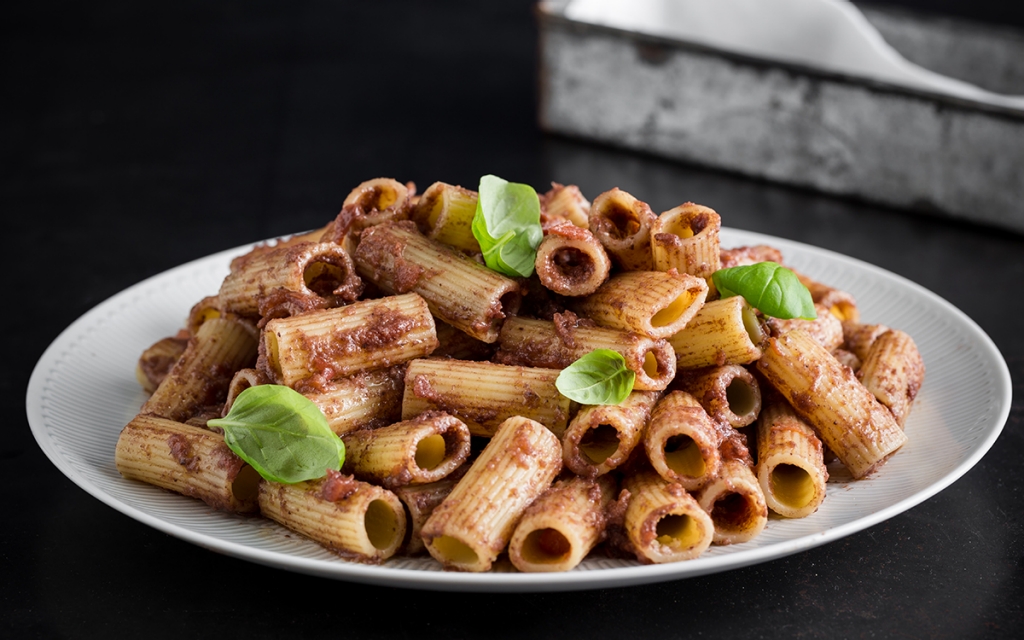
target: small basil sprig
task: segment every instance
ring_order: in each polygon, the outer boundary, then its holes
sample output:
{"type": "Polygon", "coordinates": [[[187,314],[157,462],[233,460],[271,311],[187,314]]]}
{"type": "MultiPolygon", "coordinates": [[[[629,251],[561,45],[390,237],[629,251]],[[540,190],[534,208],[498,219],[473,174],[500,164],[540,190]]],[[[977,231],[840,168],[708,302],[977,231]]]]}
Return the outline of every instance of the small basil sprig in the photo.
{"type": "Polygon", "coordinates": [[[712,278],[715,286],[723,298],[740,295],[751,305],[766,315],[782,319],[798,318],[812,320],[818,317],[809,291],[792,271],[774,262],[767,261],[748,265],[721,269],[712,274],[712,278]]]}
{"type": "Polygon", "coordinates": [[[486,265],[493,270],[509,276],[529,277],[533,274],[537,248],[543,237],[540,221],[540,203],[535,190],[528,185],[508,182],[491,174],[481,177],[478,192],[477,208],[472,222],[471,229],[481,248],[486,265]]]}
{"type": "Polygon", "coordinates": [[[556,387],[561,394],[581,404],[594,405],[620,404],[632,391],[635,379],[635,372],[627,368],[624,357],[618,352],[608,349],[596,349],[578,359],[560,372],[556,379],[556,387]]]}
{"type": "Polygon", "coordinates": [[[208,425],[223,428],[226,445],[267,480],[289,484],[322,477],[329,470],[340,470],[345,458],[344,444],[330,428],[324,415],[318,406],[301,394],[285,386],[267,384],[250,387],[238,395],[226,417],[208,421],[208,425]]]}

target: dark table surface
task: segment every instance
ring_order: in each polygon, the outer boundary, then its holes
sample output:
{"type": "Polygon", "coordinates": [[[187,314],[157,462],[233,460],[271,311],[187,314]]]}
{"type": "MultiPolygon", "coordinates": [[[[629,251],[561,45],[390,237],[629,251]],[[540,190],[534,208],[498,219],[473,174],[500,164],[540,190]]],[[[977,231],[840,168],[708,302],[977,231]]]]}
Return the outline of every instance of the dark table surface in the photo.
{"type": "MultiPolygon", "coordinates": [[[[4,264],[13,303],[4,316],[6,365],[0,369],[4,402],[12,417],[0,453],[10,492],[0,528],[0,637],[108,637],[533,637],[1018,637],[1024,633],[1024,546],[1021,382],[1024,378],[1024,301],[1024,239],[1019,235],[819,195],[542,134],[535,123],[537,37],[529,3],[417,3],[380,0],[360,7],[332,2],[27,3],[3,10],[0,203],[6,226],[4,264]],[[992,338],[1009,364],[1016,393],[1008,424],[988,455],[949,488],[899,516],[825,546],[743,569],[660,584],[559,594],[442,593],[369,586],[310,577],[222,556],[149,528],[92,498],[62,475],[35,445],[23,409],[29,372],[48,344],[75,319],[111,295],[151,275],[222,249],[320,225],[333,217],[350,188],[369,177],[390,176],[425,186],[436,180],[472,185],[486,172],[541,187],[553,180],[578,184],[589,196],[618,185],[661,211],[688,199],[715,207],[728,225],[806,242],[874,263],[932,290],[971,316],[992,338]]],[[[1020,19],[994,3],[973,3],[979,18],[1004,22],[1020,19]]],[[[971,17],[972,3],[946,2],[939,8],[971,17]]]]}

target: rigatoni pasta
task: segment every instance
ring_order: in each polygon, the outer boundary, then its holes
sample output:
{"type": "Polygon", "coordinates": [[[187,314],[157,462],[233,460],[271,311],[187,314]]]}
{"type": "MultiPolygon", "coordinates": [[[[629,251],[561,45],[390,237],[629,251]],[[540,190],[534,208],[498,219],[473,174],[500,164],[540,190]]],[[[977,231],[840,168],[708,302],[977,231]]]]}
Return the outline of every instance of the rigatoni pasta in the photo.
{"type": "Polygon", "coordinates": [[[267,323],[262,333],[259,365],[272,379],[285,386],[293,386],[313,378],[325,382],[366,370],[388,367],[430,354],[437,346],[434,321],[425,301],[415,292],[388,297],[360,301],[344,307],[312,312],[286,318],[276,318],[267,323]]]}
{"type": "Polygon", "coordinates": [[[456,418],[443,412],[425,412],[411,419],[376,429],[361,429],[347,433],[343,438],[346,448],[346,459],[343,471],[351,473],[361,479],[373,482],[390,489],[407,484],[422,484],[439,481],[451,473],[465,461],[470,451],[470,434],[467,426],[456,418]]]}
{"type": "Polygon", "coordinates": [[[480,250],[498,251],[517,235],[477,239],[473,224],[479,193],[439,181],[418,197],[414,185],[380,177],[353,188],[339,214],[323,228],[258,246],[234,259],[217,293],[195,303],[178,335],[153,343],[136,363],[140,385],[151,395],[121,434],[114,457],[122,475],[200,499],[217,508],[263,515],[353,561],[376,563],[426,551],[447,570],[486,571],[506,551],[514,571],[565,571],[618,546],[646,564],[695,559],[711,544],[740,544],[769,527],[768,509],[785,518],[805,517],[827,503],[826,449],[857,479],[868,476],[908,440],[902,428],[923,381],[925,363],[909,335],[883,325],[861,324],[854,296],[798,273],[819,313],[816,320],[772,318],[739,296],[710,287],[716,269],[783,260],[773,246],[719,247],[721,218],[708,207],[687,202],[656,217],[644,202],[615,188],[588,202],[577,186],[556,184],[538,199],[540,228],[523,235],[536,249],[514,258],[535,275],[504,276],[480,250]],[[258,456],[248,464],[233,452],[231,409],[256,403],[245,390],[281,384],[315,416],[335,465],[322,478],[286,484],[258,478],[258,456]],[[555,383],[561,373],[582,359],[591,369],[569,371],[577,389],[614,379],[621,396],[579,395],[555,383]]]}
{"type": "Polygon", "coordinates": [[[626,271],[612,277],[595,292],[575,303],[574,307],[579,314],[590,318],[599,325],[639,333],[655,339],[667,338],[680,332],[701,308],[705,301],[708,291],[707,283],[701,278],[672,271],[667,272],[651,271],[626,271]]]}
{"type": "Polygon", "coordinates": [[[676,390],[669,393],[659,400],[653,409],[649,424],[643,436],[647,458],[655,472],[667,481],[677,483],[691,492],[701,488],[717,475],[721,462],[719,448],[723,439],[723,431],[710,417],[698,401],[688,393],[676,390]]]}
{"type": "Polygon", "coordinates": [[[665,480],[648,468],[626,477],[625,486],[631,495],[624,518],[624,526],[627,537],[638,560],[644,563],[661,563],[681,561],[696,558],[711,545],[714,535],[714,524],[710,517],[700,506],[696,499],[679,485],[665,480]]]}
{"type": "Polygon", "coordinates": [[[559,393],[554,383],[559,371],[545,368],[512,366],[493,363],[426,358],[412,361],[407,368],[402,405],[403,418],[408,419],[428,410],[440,410],[452,414],[465,422],[473,435],[490,437],[505,420],[518,415],[540,422],[561,437],[569,418],[570,401],[559,393]]]}
{"type": "Polygon", "coordinates": [[[651,252],[651,228],[657,218],[648,205],[622,190],[614,188],[599,195],[592,204],[589,214],[589,229],[605,248],[618,266],[624,270],[628,271],[653,269],[653,258],[651,252]]]}
{"type": "Polygon", "coordinates": [[[530,572],[566,571],[576,567],[604,537],[607,524],[607,510],[614,497],[617,483],[611,476],[606,475],[593,479],[587,479],[577,476],[558,481],[529,506],[516,527],[509,545],[509,556],[512,563],[519,571],[530,572]]]}
{"type": "Polygon", "coordinates": [[[709,280],[712,274],[720,268],[720,257],[719,234],[721,226],[721,217],[713,209],[692,203],[686,203],[659,215],[651,227],[653,266],[655,270],[663,271],[673,269],[709,280]]]}
{"type": "Polygon", "coordinates": [[[589,230],[565,222],[545,229],[544,237],[538,248],[535,263],[536,272],[541,284],[549,290],[560,295],[575,297],[588,295],[597,290],[607,279],[611,270],[611,262],[604,248],[589,230]]]}
{"type": "Polygon", "coordinates": [[[825,498],[828,475],[823,456],[823,446],[814,429],[796,414],[790,405],[782,397],[774,396],[765,405],[758,420],[757,445],[758,449],[757,476],[767,505],[775,512],[786,517],[799,518],[815,512],[825,498]]]}
{"type": "Polygon", "coordinates": [[[521,317],[510,318],[503,325],[499,338],[499,349],[494,357],[495,361],[505,364],[563,369],[579,358],[596,349],[608,349],[619,353],[624,357],[627,367],[637,375],[633,388],[637,390],[664,390],[675,375],[676,366],[675,353],[665,340],[656,340],[636,333],[587,325],[571,312],[561,314],[555,314],[552,321],[521,317]]]}
{"type": "Polygon", "coordinates": [[[432,513],[422,528],[422,536],[429,553],[447,568],[465,571],[487,571],[508,542],[516,523],[528,506],[547,489],[561,469],[561,449],[557,437],[542,424],[522,417],[512,417],[502,423],[493,437],[452,492],[432,513]]]}
{"type": "Polygon", "coordinates": [[[759,370],[787,399],[796,411],[818,430],[823,440],[857,479],[866,476],[906,442],[907,438],[893,417],[855,377],[850,369],[838,363],[832,355],[805,331],[797,329],[770,339],[768,347],[757,364],[759,370]]]}
{"type": "Polygon", "coordinates": [[[323,479],[289,485],[265,481],[259,483],[259,506],[262,514],[284,526],[316,541],[345,558],[369,564],[378,564],[395,554],[403,541],[406,527],[405,513],[401,503],[393,493],[378,486],[358,481],[335,471],[330,471],[323,479]]]}
{"type": "Polygon", "coordinates": [[[518,311],[521,297],[519,285],[513,280],[487,268],[462,253],[421,235],[411,223],[376,226],[364,234],[354,256],[359,274],[392,295],[414,291],[426,300],[431,313],[455,327],[484,342],[493,343],[498,337],[501,321],[518,311]]]}
{"type": "Polygon", "coordinates": [[[257,485],[260,480],[259,475],[226,446],[223,436],[212,431],[152,415],[140,414],[127,424],[120,434],[115,451],[115,466],[124,477],[141,481],[202,500],[213,508],[243,513],[251,513],[257,511],[257,485]]]}

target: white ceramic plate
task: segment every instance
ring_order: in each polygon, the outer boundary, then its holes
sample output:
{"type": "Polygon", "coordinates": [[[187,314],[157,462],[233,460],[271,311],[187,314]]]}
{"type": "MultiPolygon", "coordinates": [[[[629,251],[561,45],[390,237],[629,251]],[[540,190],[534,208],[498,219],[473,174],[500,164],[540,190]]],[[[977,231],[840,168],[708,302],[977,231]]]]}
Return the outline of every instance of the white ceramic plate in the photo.
{"type": "Polygon", "coordinates": [[[483,574],[443,572],[432,559],[395,559],[379,567],[350,563],[264,519],[246,518],[214,511],[198,501],[120,477],[114,465],[114,449],[121,428],[134,416],[145,397],[134,377],[135,360],[146,347],[178,330],[194,302],[217,291],[231,257],[249,249],[243,247],[191,262],[144,281],[98,305],[63,332],[44,353],[33,372],[27,392],[27,414],[36,440],[53,463],[70,479],[98,499],[137,520],[182,539],[236,557],[294,571],[357,582],[437,590],[509,591],[554,591],[622,586],[683,578],[742,567],[808,549],[864,529],[911,508],[945,488],[972,467],[987,452],[1006,422],[1011,402],[1011,384],[1007,366],[994,344],[972,320],[938,296],[892,273],[825,250],[754,233],[725,229],[721,236],[724,247],[763,243],[781,248],[788,264],[812,277],[852,293],[858,301],[863,320],[909,331],[919,346],[927,368],[926,380],[905,429],[910,441],[880,471],[865,481],[829,482],[827,500],[813,516],[797,520],[771,519],[763,533],[750,543],[712,548],[696,560],[648,567],[627,560],[591,559],[575,570],[560,574],[523,574],[508,570],[483,574]]]}

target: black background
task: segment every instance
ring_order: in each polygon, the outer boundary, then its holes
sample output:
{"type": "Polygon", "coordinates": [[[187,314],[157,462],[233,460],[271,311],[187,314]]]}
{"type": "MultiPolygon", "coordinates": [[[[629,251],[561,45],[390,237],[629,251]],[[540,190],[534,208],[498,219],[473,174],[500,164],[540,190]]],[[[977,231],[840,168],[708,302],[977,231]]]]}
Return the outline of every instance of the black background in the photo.
{"type": "MultiPolygon", "coordinates": [[[[111,637],[541,637],[1013,637],[1024,632],[1024,551],[1022,513],[1022,422],[1024,238],[1015,234],[833,198],[543,134],[536,126],[537,33],[530,2],[376,2],[36,2],[1,10],[0,194],[8,307],[3,312],[4,359],[0,381],[10,419],[0,443],[0,461],[9,488],[0,522],[0,636],[16,638],[111,637]],[[93,499],[58,472],[34,443],[24,415],[25,388],[32,367],[51,340],[80,315],[113,294],[153,274],[221,249],[321,225],[334,216],[349,189],[365,179],[385,175],[427,186],[436,179],[473,186],[484,172],[542,187],[552,180],[577,184],[591,197],[616,185],[649,202],[657,212],[689,199],[716,208],[728,226],[793,238],[866,260],[928,287],[967,313],[992,337],[1009,363],[1017,395],[1007,427],[988,455],[952,487],[905,513],[838,542],[753,567],[663,584],[559,594],[442,593],[375,587],[308,577],[225,557],[152,530],[93,499]]],[[[1024,29],[1019,3],[948,1],[902,4],[1024,29]]]]}

